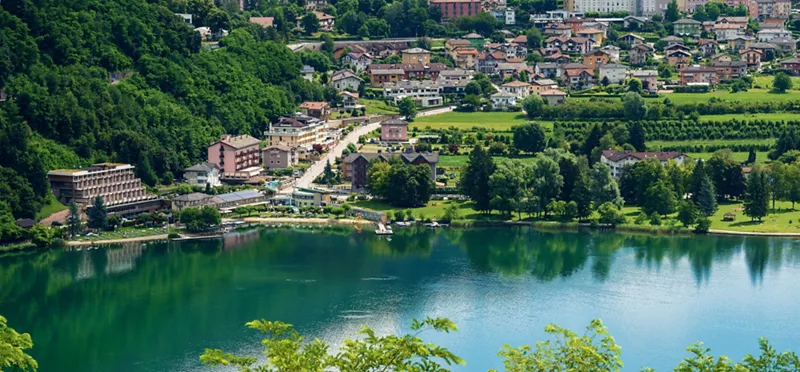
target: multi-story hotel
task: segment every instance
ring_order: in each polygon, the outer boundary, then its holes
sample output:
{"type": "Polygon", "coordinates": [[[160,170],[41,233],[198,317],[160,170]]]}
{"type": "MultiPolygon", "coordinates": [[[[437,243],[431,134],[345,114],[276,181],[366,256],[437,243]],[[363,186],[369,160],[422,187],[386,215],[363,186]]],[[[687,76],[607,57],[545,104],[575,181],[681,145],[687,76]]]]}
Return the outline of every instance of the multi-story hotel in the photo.
{"type": "Polygon", "coordinates": [[[481,10],[481,0],[430,0],[430,7],[435,7],[440,9],[442,15],[442,19],[457,18],[464,16],[476,16],[481,10]]]}
{"type": "Polygon", "coordinates": [[[269,145],[282,145],[292,147],[296,147],[301,146],[309,148],[315,144],[321,144],[325,142],[326,136],[326,128],[325,121],[303,114],[297,114],[292,117],[280,117],[277,123],[270,123],[269,129],[266,133],[266,140],[269,145]]]}
{"type": "Polygon", "coordinates": [[[90,205],[97,196],[101,196],[110,214],[132,214],[155,210],[161,207],[161,200],[154,195],[147,193],[140,179],[134,175],[134,166],[128,164],[106,163],[99,163],[83,169],[67,169],[55,170],[48,172],[48,178],[55,196],[64,203],[74,202],[82,207],[90,205]]]}
{"type": "Polygon", "coordinates": [[[212,144],[208,148],[208,163],[215,164],[221,171],[221,175],[223,178],[227,175],[233,175],[240,171],[260,166],[260,157],[259,140],[251,136],[247,135],[234,136],[228,135],[223,135],[220,140],[212,144]]]}

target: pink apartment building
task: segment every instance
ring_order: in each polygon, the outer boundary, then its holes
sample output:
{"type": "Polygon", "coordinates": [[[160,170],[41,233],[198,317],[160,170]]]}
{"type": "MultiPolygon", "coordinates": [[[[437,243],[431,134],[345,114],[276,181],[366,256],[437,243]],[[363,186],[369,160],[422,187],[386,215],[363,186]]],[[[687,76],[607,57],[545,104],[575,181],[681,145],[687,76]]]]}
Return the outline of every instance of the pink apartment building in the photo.
{"type": "Polygon", "coordinates": [[[140,179],[134,175],[134,166],[128,164],[106,163],[99,163],[83,169],[61,169],[48,172],[48,178],[55,196],[64,203],[74,202],[83,207],[90,205],[97,196],[101,196],[110,214],[132,214],[155,210],[161,207],[161,200],[154,195],[147,193],[140,179]]]}
{"type": "Polygon", "coordinates": [[[221,171],[221,176],[234,174],[245,169],[260,166],[260,151],[259,146],[260,140],[248,135],[233,136],[229,135],[223,135],[220,140],[212,144],[208,148],[208,163],[215,164],[221,171]]]}
{"type": "Polygon", "coordinates": [[[381,140],[387,142],[404,142],[408,141],[407,130],[408,126],[408,122],[398,119],[392,119],[381,122],[381,140]]]}
{"type": "Polygon", "coordinates": [[[481,0],[430,0],[430,7],[435,7],[441,9],[442,19],[455,18],[466,16],[476,16],[481,10],[481,0]]]}

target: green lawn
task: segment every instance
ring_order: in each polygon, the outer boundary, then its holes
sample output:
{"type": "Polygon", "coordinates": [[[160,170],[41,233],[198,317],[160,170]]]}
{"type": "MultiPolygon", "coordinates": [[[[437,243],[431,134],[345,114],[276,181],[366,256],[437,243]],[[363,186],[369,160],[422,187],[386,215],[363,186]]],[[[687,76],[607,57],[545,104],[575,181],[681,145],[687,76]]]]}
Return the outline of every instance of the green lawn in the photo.
{"type": "MultiPolygon", "coordinates": [[[[750,232],[777,232],[800,233],[800,209],[792,210],[792,204],[789,202],[776,202],[776,213],[772,214],[770,208],[770,214],[763,218],[763,222],[752,222],[750,218],[744,215],[741,203],[722,204],[715,215],[711,218],[712,222],[711,229],[728,230],[750,232]],[[723,221],[723,215],[728,212],[736,214],[736,221],[723,221]]],[[[800,208],[799,204],[796,208],[800,208]]]]}
{"type": "MultiPolygon", "coordinates": [[[[439,157],[438,166],[449,167],[466,167],[469,155],[443,155],[439,157]]],[[[511,159],[518,160],[524,163],[530,163],[534,161],[535,157],[518,157],[512,158],[501,156],[494,156],[495,163],[505,159],[511,159]]]]}
{"type": "MultiPolygon", "coordinates": [[[[412,129],[417,128],[421,130],[429,127],[432,129],[445,129],[453,127],[463,130],[468,130],[476,127],[499,131],[510,131],[512,127],[529,122],[522,113],[518,112],[449,112],[447,113],[417,118],[411,125],[412,129]]],[[[552,129],[552,122],[539,121],[543,127],[552,129]]]]}
{"type": "Polygon", "coordinates": [[[460,213],[460,219],[470,219],[474,220],[489,219],[493,216],[499,218],[498,214],[487,216],[479,213],[471,208],[472,202],[451,201],[433,200],[428,202],[426,206],[417,208],[396,208],[381,201],[372,200],[370,201],[359,201],[354,204],[355,206],[383,212],[392,211],[395,215],[400,211],[404,211],[408,209],[412,210],[413,214],[416,219],[425,218],[432,218],[436,219],[440,218],[444,215],[444,211],[450,204],[454,204],[458,205],[460,213]]]}
{"type": "Polygon", "coordinates": [[[742,121],[764,120],[771,121],[781,121],[798,120],[800,117],[797,113],[782,112],[780,113],[769,113],[747,114],[733,114],[711,115],[701,115],[701,121],[717,121],[721,122],[728,121],[735,119],[742,121]]]}
{"type": "Polygon", "coordinates": [[[752,89],[747,92],[731,93],[727,91],[717,91],[706,93],[677,93],[663,94],[658,99],[662,100],[667,97],[674,103],[678,104],[702,101],[706,101],[713,97],[731,101],[751,102],[760,101],[779,101],[800,100],[800,91],[791,91],[782,94],[778,93],[773,93],[765,89],[752,89]]]}
{"type": "MultiPolygon", "coordinates": [[[[733,159],[738,162],[744,162],[748,159],[749,153],[747,152],[733,152],[732,155],[733,159]]],[[[701,159],[706,160],[710,159],[713,153],[705,152],[707,153],[687,153],[688,156],[694,159],[701,159]]],[[[756,152],[756,162],[763,163],[769,161],[767,157],[768,152],[756,152]]]]}
{"type": "Polygon", "coordinates": [[[367,113],[378,114],[397,114],[398,110],[396,106],[392,106],[381,100],[359,99],[358,103],[365,106],[367,113]]]}
{"type": "MultiPolygon", "coordinates": [[[[774,78],[773,76],[763,75],[761,76],[753,76],[753,82],[754,86],[759,86],[764,89],[771,89],[774,78]]],[[[800,90],[800,77],[791,77],[792,82],[793,82],[792,86],[792,90],[800,90]]]]}
{"type": "Polygon", "coordinates": [[[68,207],[60,203],[52,193],[49,193],[44,205],[43,205],[42,209],[37,212],[34,219],[38,221],[51,215],[54,213],[67,209],[68,207]]]}

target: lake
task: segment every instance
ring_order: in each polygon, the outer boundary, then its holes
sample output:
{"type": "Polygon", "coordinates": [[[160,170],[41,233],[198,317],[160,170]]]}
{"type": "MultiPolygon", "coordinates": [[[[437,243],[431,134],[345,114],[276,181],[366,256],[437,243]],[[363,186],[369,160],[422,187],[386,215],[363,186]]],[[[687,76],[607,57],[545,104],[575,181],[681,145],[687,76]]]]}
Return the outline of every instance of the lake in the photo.
{"type": "Polygon", "coordinates": [[[38,360],[42,371],[203,371],[198,358],[206,347],[260,356],[259,334],[244,327],[245,322],[256,319],[279,320],[294,324],[302,334],[336,343],[353,336],[363,323],[382,333],[405,331],[413,318],[444,316],[458,324],[459,332],[448,334],[424,333],[423,339],[448,347],[468,363],[458,371],[482,371],[503,366],[496,354],[505,342],[515,347],[544,339],[543,327],[551,322],[580,332],[593,318],[601,318],[622,348],[626,371],[637,371],[644,366],[671,371],[687,353],[683,349],[700,339],[716,354],[726,354],[738,361],[748,352],[757,353],[757,338],[767,336],[779,351],[798,350],[800,337],[800,241],[794,239],[709,236],[660,236],[583,232],[545,232],[524,228],[489,228],[399,231],[389,241],[366,231],[262,229],[233,233],[219,240],[133,244],[77,252],[55,251],[0,258],[0,312],[16,330],[31,333],[36,347],[30,353],[38,360]]]}

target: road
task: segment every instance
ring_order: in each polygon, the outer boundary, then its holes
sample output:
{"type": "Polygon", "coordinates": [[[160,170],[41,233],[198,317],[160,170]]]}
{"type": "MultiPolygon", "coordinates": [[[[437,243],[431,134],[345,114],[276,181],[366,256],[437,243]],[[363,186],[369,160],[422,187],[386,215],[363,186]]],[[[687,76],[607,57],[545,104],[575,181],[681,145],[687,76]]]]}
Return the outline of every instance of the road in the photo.
{"type": "MultiPolygon", "coordinates": [[[[294,188],[298,188],[309,187],[312,182],[324,171],[325,165],[329,162],[334,165],[336,157],[341,157],[343,150],[351,143],[356,144],[359,137],[367,134],[381,127],[379,122],[355,127],[355,129],[346,136],[331,150],[320,160],[316,162],[306,170],[304,174],[293,183],[294,188]]],[[[453,110],[455,106],[450,106],[418,112],[417,117],[429,116],[449,112],[453,110]]],[[[290,194],[294,189],[290,187],[282,189],[279,193],[284,194],[290,194]]]]}

